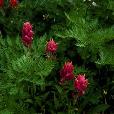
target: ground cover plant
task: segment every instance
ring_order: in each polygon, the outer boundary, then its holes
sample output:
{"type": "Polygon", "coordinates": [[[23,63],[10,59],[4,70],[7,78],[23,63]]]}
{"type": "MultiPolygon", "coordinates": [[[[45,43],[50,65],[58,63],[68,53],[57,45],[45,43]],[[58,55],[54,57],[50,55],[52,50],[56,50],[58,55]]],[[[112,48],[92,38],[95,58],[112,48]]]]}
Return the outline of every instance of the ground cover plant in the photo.
{"type": "Polygon", "coordinates": [[[0,0],[0,114],[114,114],[114,1],[112,0],[33,0],[0,0]]]}

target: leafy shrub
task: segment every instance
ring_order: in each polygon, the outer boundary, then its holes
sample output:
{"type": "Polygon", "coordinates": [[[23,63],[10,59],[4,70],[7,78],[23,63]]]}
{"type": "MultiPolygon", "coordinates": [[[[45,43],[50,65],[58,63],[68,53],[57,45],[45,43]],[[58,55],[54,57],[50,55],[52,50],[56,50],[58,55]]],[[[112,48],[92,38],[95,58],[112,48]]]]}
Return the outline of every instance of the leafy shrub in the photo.
{"type": "Polygon", "coordinates": [[[9,7],[9,1],[5,1],[3,7],[0,7],[0,32],[1,30],[0,39],[0,114],[62,114],[66,113],[71,114],[101,114],[99,113],[113,114],[114,112],[113,108],[114,94],[113,90],[114,90],[114,47],[114,33],[113,35],[114,28],[113,24],[114,20],[114,4],[113,0],[107,0],[103,1],[95,0],[52,0],[35,0],[37,1],[20,0],[16,7],[9,7]],[[73,68],[73,72],[69,72],[74,74],[76,79],[77,74],[85,74],[86,78],[87,78],[89,83],[88,87],[83,96],[78,96],[78,91],[74,87],[74,79],[70,80],[66,80],[62,85],[60,82],[61,78],[60,76],[60,72],[64,63],[72,60],[73,68]],[[33,30],[35,34],[31,47],[25,47],[22,42],[21,36],[22,26],[25,21],[30,21],[33,25],[33,30]],[[54,53],[47,53],[46,48],[47,42],[52,37],[56,43],[57,41],[57,51],[54,53]]]}

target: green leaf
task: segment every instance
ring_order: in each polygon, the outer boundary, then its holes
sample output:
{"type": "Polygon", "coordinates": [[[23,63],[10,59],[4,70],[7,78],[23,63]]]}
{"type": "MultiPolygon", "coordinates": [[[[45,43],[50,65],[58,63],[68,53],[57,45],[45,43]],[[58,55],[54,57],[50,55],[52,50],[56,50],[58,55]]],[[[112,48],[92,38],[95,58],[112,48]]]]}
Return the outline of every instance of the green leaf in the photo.
{"type": "Polygon", "coordinates": [[[0,114],[13,114],[13,113],[6,109],[1,111],[0,110],[0,114]]]}
{"type": "Polygon", "coordinates": [[[13,87],[11,88],[9,93],[11,94],[9,95],[16,95],[18,92],[18,88],[17,87],[13,87]]]}
{"type": "Polygon", "coordinates": [[[63,90],[60,86],[56,85],[55,86],[56,88],[60,94],[64,91],[63,90]]]}
{"type": "Polygon", "coordinates": [[[101,112],[103,112],[111,106],[107,104],[101,104],[97,106],[92,109],[91,109],[89,114],[93,114],[101,112]]]}

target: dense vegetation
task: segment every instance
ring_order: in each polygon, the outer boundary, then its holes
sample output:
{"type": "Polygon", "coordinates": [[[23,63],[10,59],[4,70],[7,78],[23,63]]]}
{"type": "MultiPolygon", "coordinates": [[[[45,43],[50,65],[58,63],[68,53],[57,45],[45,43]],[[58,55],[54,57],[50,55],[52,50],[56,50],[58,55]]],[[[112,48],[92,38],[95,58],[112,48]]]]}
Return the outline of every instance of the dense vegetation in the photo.
{"type": "MultiPolygon", "coordinates": [[[[0,0],[0,114],[114,114],[114,0],[20,0],[15,4],[15,0],[5,0],[2,5],[0,0]],[[33,39],[30,46],[26,46],[23,40],[23,36],[25,37],[22,32],[23,30],[23,24],[26,22],[30,22],[32,25],[32,31],[34,32],[33,39]],[[78,92],[74,86],[74,80],[80,75],[85,75],[85,76],[89,83],[84,94],[80,96],[78,92]],[[61,81],[61,69],[67,69],[64,64],[67,64],[68,62],[72,63],[72,71],[70,72],[70,76],[73,75],[75,79],[66,79],[63,84],[61,81]],[[56,45],[54,53],[48,52],[49,48],[46,47],[51,40],[53,39],[56,45]]],[[[67,71],[63,71],[62,75],[66,76],[67,71]]]]}

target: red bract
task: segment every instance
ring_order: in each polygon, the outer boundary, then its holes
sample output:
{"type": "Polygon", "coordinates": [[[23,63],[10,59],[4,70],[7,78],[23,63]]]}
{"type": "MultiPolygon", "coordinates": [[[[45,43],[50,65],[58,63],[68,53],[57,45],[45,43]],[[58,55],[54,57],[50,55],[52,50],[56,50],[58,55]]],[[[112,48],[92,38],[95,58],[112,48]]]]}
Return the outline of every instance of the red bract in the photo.
{"type": "Polygon", "coordinates": [[[67,64],[66,62],[60,72],[61,79],[61,83],[62,83],[66,80],[72,80],[74,77],[73,71],[74,69],[74,65],[73,67],[72,62],[67,62],[67,64]]]}
{"type": "Polygon", "coordinates": [[[57,50],[57,43],[52,39],[51,38],[49,42],[47,42],[46,49],[47,52],[55,53],[57,50]]]}
{"type": "Polygon", "coordinates": [[[2,0],[0,0],[0,7],[2,7],[4,3],[4,1],[2,0]]]}
{"type": "Polygon", "coordinates": [[[85,79],[85,75],[81,75],[79,74],[75,80],[74,82],[74,86],[77,91],[78,91],[80,97],[81,96],[85,93],[85,92],[87,88],[88,84],[88,79],[85,79]]]}
{"type": "Polygon", "coordinates": [[[10,6],[12,7],[16,7],[18,5],[18,1],[16,0],[10,0],[10,6]]]}
{"type": "Polygon", "coordinates": [[[30,22],[25,22],[23,26],[22,33],[22,40],[23,44],[27,47],[30,47],[31,46],[34,33],[32,30],[32,24],[31,26],[30,22]]]}

